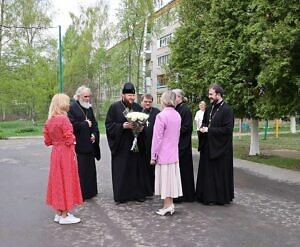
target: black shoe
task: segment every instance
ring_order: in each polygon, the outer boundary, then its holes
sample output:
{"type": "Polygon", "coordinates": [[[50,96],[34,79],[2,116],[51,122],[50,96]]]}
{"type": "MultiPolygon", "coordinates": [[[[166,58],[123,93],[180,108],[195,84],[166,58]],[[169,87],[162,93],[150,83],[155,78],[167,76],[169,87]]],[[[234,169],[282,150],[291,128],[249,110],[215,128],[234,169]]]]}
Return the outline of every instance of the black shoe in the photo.
{"type": "Polygon", "coordinates": [[[182,203],[183,202],[183,198],[181,197],[177,198],[174,198],[173,201],[175,203],[182,203]]]}
{"type": "Polygon", "coordinates": [[[138,202],[144,202],[145,200],[145,198],[139,198],[135,200],[138,202]]]}
{"type": "Polygon", "coordinates": [[[122,201],[115,201],[115,204],[118,205],[123,203],[127,203],[126,202],[125,200],[120,200],[122,201]]]}

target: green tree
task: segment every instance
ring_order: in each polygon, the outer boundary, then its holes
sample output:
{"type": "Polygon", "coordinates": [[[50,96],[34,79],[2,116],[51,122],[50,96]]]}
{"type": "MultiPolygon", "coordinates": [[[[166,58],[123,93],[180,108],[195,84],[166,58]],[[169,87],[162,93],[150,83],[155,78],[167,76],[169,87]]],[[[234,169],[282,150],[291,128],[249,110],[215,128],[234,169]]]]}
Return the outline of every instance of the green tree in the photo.
{"type": "Polygon", "coordinates": [[[63,39],[64,74],[65,90],[69,95],[73,95],[77,87],[83,84],[89,86],[92,90],[94,95],[93,100],[93,104],[95,109],[96,115],[98,114],[99,98],[100,88],[102,84],[101,77],[102,76],[101,69],[105,57],[104,50],[107,44],[108,39],[107,16],[107,7],[102,1],[98,1],[95,6],[81,9],[79,16],[76,16],[71,13],[72,23],[69,27],[63,39]]]}
{"type": "Polygon", "coordinates": [[[179,85],[173,81],[170,86],[182,87],[192,100],[203,99],[207,93],[207,86],[212,83],[217,83],[223,86],[226,92],[226,99],[232,106],[237,117],[253,118],[253,129],[257,131],[253,135],[257,148],[252,152],[250,147],[250,154],[259,154],[257,126],[259,118],[273,119],[299,111],[299,103],[295,101],[299,96],[299,70],[295,69],[299,66],[299,16],[300,5],[299,1],[271,1],[259,0],[255,1],[227,0],[222,1],[182,0],[180,14],[182,25],[176,33],[172,47],[172,56],[170,70],[173,77],[177,76],[179,85]]]}
{"type": "Polygon", "coordinates": [[[153,0],[124,0],[121,2],[121,6],[118,13],[120,30],[120,40],[123,40],[126,45],[126,49],[124,51],[126,55],[126,66],[127,76],[126,80],[133,82],[136,86],[137,96],[139,93],[142,78],[141,73],[141,69],[142,59],[141,55],[143,51],[147,30],[151,29],[152,23],[153,18],[152,17],[154,9],[153,4],[153,0]]]}
{"type": "Polygon", "coordinates": [[[2,21],[5,25],[1,33],[2,46],[1,47],[1,82],[1,86],[5,91],[7,103],[2,105],[2,113],[4,107],[8,112],[15,108],[22,107],[26,113],[26,117],[36,120],[39,114],[45,115],[46,110],[43,106],[45,101],[48,97],[49,93],[48,83],[45,78],[53,80],[55,74],[53,65],[56,60],[52,52],[55,48],[56,44],[51,37],[46,36],[45,28],[49,27],[51,21],[46,11],[50,5],[48,1],[27,0],[16,0],[12,1],[2,1],[1,14],[2,21]],[[6,108],[9,104],[10,108],[6,108]],[[45,73],[41,74],[42,70],[45,73]]]}

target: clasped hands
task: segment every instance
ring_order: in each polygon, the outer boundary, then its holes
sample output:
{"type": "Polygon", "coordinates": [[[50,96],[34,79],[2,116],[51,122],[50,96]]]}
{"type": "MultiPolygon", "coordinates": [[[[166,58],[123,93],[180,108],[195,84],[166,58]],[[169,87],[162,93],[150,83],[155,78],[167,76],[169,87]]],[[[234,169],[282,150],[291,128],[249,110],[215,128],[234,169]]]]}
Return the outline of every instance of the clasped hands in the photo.
{"type": "Polygon", "coordinates": [[[93,134],[92,133],[90,139],[92,143],[94,143],[96,139],[95,135],[93,134]]]}
{"type": "MultiPolygon", "coordinates": [[[[90,140],[93,144],[94,143],[96,139],[94,134],[91,134],[90,140]]],[[[87,122],[89,127],[91,128],[92,126],[92,121],[88,119],[84,120],[87,122]]]]}
{"type": "Polygon", "coordinates": [[[201,133],[207,133],[208,131],[208,127],[201,127],[200,130],[201,133]]]}
{"type": "MultiPolygon", "coordinates": [[[[132,129],[136,128],[136,124],[131,122],[124,122],[123,124],[123,128],[126,129],[132,129]]],[[[144,128],[144,126],[139,126],[137,129],[138,132],[142,132],[144,128]]]]}

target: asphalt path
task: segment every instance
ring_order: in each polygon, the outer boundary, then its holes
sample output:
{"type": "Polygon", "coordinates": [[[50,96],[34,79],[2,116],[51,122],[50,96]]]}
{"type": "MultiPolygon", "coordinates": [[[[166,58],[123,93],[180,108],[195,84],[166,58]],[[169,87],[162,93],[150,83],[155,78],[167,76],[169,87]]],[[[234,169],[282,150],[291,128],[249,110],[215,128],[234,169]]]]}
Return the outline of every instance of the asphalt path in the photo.
{"type": "MultiPolygon", "coordinates": [[[[150,198],[143,203],[133,202],[117,205],[113,202],[111,177],[110,154],[105,137],[101,139],[102,160],[97,165],[99,195],[95,198],[87,201],[81,206],[76,208],[72,213],[82,218],[82,222],[75,225],[60,225],[53,222],[54,213],[51,208],[45,205],[45,197],[49,167],[50,148],[44,147],[42,138],[0,140],[0,247],[17,247],[88,246],[166,246],[243,247],[265,247],[300,246],[300,183],[293,183],[269,178],[239,167],[235,169],[235,198],[233,204],[226,206],[205,206],[196,202],[176,204],[176,213],[172,216],[159,216],[154,213],[161,205],[161,201],[158,197],[150,198]]],[[[194,152],[194,170],[197,175],[199,154],[194,152]]]]}

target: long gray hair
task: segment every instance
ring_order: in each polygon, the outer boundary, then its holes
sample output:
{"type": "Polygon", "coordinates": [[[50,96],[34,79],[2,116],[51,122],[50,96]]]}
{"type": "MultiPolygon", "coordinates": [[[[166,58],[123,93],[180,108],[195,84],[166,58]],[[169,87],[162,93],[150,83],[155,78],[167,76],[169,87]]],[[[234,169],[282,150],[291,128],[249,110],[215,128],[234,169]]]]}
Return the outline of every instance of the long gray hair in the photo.
{"type": "Polygon", "coordinates": [[[88,90],[90,94],[91,92],[90,88],[86,87],[88,86],[83,85],[79,87],[76,91],[74,96],[72,97],[76,100],[78,100],[81,95],[82,95],[85,90],[88,90]]]}
{"type": "Polygon", "coordinates": [[[184,95],[184,91],[181,89],[174,89],[172,90],[176,95],[181,97],[183,102],[187,102],[188,101],[186,97],[184,95]]]}

